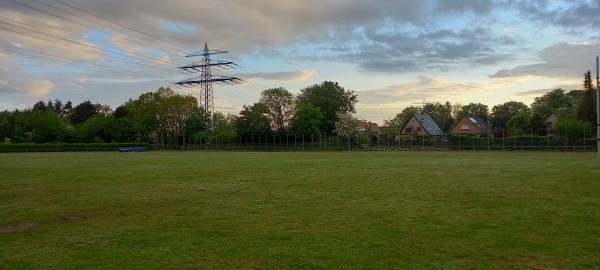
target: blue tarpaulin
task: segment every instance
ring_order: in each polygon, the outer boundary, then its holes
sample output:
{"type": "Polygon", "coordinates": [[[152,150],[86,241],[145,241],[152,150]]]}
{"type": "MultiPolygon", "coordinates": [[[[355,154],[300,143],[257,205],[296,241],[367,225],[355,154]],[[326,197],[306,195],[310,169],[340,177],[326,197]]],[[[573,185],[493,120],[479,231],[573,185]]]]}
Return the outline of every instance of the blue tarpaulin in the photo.
{"type": "Polygon", "coordinates": [[[142,147],[130,147],[126,148],[119,148],[118,152],[146,152],[146,148],[142,147]]]}

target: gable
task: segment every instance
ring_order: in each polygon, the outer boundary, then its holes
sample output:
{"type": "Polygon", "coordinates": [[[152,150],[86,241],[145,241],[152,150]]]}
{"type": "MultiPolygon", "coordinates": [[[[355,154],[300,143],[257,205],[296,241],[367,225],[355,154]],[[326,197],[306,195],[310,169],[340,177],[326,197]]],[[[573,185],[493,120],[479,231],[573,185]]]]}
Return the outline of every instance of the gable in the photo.
{"type": "Polygon", "coordinates": [[[480,118],[476,117],[464,117],[457,123],[456,123],[452,129],[451,133],[485,133],[487,128],[486,124],[480,118]]]}

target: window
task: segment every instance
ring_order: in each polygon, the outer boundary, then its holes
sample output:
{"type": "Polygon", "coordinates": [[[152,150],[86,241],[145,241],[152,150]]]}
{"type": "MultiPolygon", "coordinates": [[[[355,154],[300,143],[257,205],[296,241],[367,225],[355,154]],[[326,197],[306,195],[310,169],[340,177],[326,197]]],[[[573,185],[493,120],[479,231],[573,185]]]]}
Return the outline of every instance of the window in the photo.
{"type": "Polygon", "coordinates": [[[461,128],[461,130],[469,130],[469,125],[462,125],[461,128]]]}

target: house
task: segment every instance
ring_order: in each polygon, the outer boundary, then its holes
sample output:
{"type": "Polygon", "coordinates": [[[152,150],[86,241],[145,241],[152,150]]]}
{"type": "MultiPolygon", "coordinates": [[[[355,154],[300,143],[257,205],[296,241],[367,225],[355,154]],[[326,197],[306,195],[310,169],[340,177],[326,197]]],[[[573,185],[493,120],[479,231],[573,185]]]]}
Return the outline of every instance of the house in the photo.
{"type": "Polygon", "coordinates": [[[402,135],[409,135],[432,136],[442,136],[445,134],[442,130],[429,115],[415,113],[407,122],[404,126],[401,132],[402,135]]]}
{"type": "Polygon", "coordinates": [[[372,131],[375,135],[379,135],[382,134],[382,130],[379,126],[378,124],[364,120],[360,120],[358,126],[357,131],[361,133],[364,133],[368,131],[372,131]]]}
{"type": "Polygon", "coordinates": [[[556,113],[552,113],[546,120],[545,123],[550,132],[553,133],[556,127],[556,125],[558,121],[558,116],[556,113]]]}
{"type": "Polygon", "coordinates": [[[475,116],[464,116],[461,120],[457,122],[451,130],[449,134],[478,134],[480,135],[485,134],[489,134],[490,131],[488,126],[483,119],[475,116]]]}

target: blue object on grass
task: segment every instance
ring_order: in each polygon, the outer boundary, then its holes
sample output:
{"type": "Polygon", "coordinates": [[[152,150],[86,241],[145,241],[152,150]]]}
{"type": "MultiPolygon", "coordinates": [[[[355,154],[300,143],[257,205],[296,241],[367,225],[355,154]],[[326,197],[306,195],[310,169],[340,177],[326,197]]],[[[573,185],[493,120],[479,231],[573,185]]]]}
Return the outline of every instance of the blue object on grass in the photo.
{"type": "Polygon", "coordinates": [[[118,151],[121,152],[146,152],[146,148],[142,147],[129,147],[127,148],[119,148],[118,151]]]}

